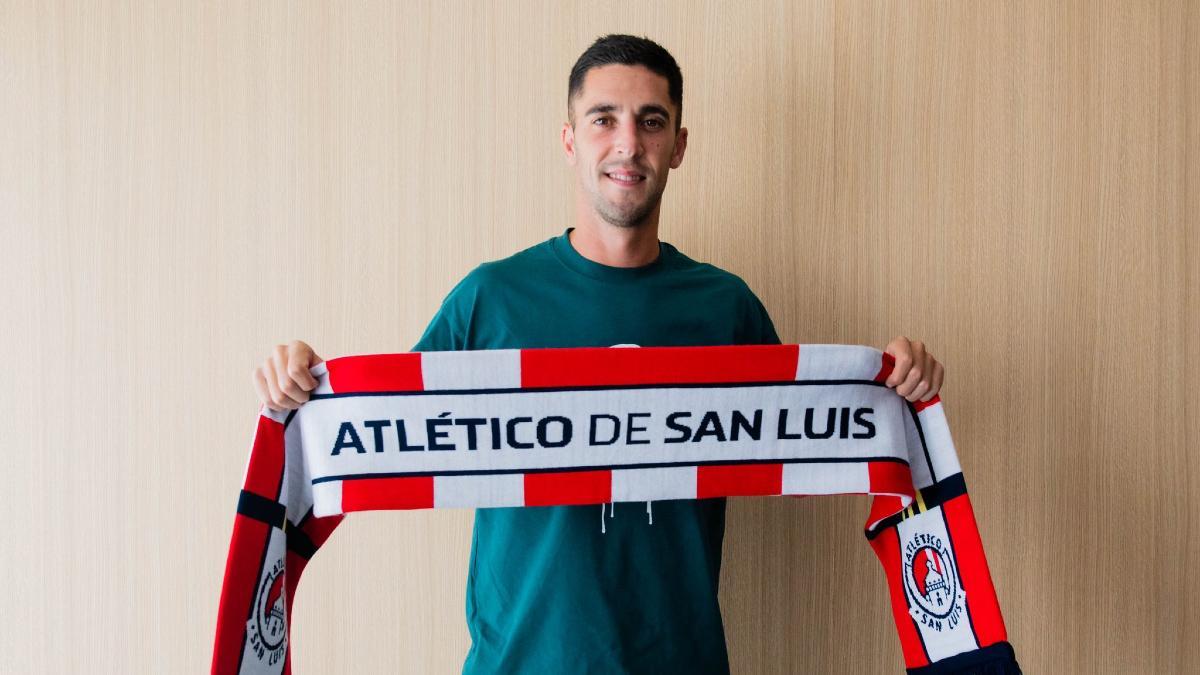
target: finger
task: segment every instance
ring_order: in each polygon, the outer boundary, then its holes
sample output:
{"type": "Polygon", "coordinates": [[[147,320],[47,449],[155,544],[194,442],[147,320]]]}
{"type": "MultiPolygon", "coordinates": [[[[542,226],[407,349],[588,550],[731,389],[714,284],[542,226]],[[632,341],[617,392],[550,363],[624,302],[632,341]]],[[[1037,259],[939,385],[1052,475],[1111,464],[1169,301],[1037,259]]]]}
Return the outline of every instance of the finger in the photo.
{"type": "MultiPolygon", "coordinates": [[[[918,373],[915,384],[907,391],[901,394],[910,402],[914,402],[927,391],[929,385],[928,376],[930,372],[929,362],[932,357],[927,353],[923,341],[911,341],[914,364],[909,376],[914,372],[918,373]]],[[[909,378],[906,377],[906,384],[909,378]]]]}
{"type": "Polygon", "coordinates": [[[931,364],[933,357],[925,351],[923,343],[918,341],[913,343],[914,351],[914,366],[913,371],[921,373],[914,387],[904,397],[910,402],[915,402],[928,391],[931,383],[930,378],[932,369],[931,364]]]}
{"type": "Polygon", "coordinates": [[[258,370],[267,389],[267,404],[270,409],[277,411],[289,409],[289,407],[284,401],[289,399],[280,393],[275,381],[274,367],[269,359],[258,370]]]}
{"type": "MultiPolygon", "coordinates": [[[[306,344],[297,340],[290,344],[288,350],[288,373],[292,380],[297,383],[298,387],[305,392],[312,391],[317,386],[317,382],[308,369],[322,361],[306,344]]],[[[308,401],[306,393],[304,400],[308,401]]],[[[295,393],[292,398],[296,398],[295,393]]]]}
{"type": "Polygon", "coordinates": [[[910,402],[917,402],[928,390],[930,385],[929,381],[923,379],[918,382],[916,386],[905,398],[910,402]]]}
{"type": "Polygon", "coordinates": [[[294,409],[307,400],[307,396],[293,380],[288,372],[289,366],[289,360],[285,356],[273,361],[275,371],[277,388],[284,400],[280,401],[290,409],[294,409]]]}
{"type": "Polygon", "coordinates": [[[922,341],[913,341],[911,344],[912,354],[914,366],[919,368],[927,372],[927,368],[929,356],[922,341]]]}
{"type": "Polygon", "coordinates": [[[922,376],[922,369],[915,364],[908,372],[902,384],[896,387],[896,392],[907,399],[919,383],[922,376]]]}
{"type": "Polygon", "coordinates": [[[284,355],[278,359],[278,363],[282,364],[281,368],[276,368],[276,383],[283,395],[299,404],[308,400],[308,395],[292,377],[296,365],[297,365],[304,366],[304,359],[300,358],[300,363],[296,364],[296,358],[288,348],[281,345],[276,352],[284,355]]]}
{"type": "Polygon", "coordinates": [[[911,349],[906,339],[902,337],[898,337],[889,344],[889,353],[893,355],[894,361],[892,372],[885,382],[888,387],[895,387],[904,381],[913,363],[911,349]]]}
{"type": "Polygon", "coordinates": [[[301,402],[288,394],[284,389],[284,383],[293,383],[287,373],[285,348],[282,346],[277,347],[270,360],[271,372],[267,373],[266,379],[271,390],[273,400],[279,405],[289,409],[298,408],[301,402]]]}
{"type": "Polygon", "coordinates": [[[930,389],[922,399],[922,401],[926,401],[930,400],[940,392],[944,377],[944,366],[939,362],[935,361],[934,363],[930,389]]]}
{"type": "Polygon", "coordinates": [[[257,394],[261,402],[269,409],[278,412],[274,405],[265,379],[263,376],[261,368],[257,367],[253,371],[252,376],[252,380],[257,394]]]}

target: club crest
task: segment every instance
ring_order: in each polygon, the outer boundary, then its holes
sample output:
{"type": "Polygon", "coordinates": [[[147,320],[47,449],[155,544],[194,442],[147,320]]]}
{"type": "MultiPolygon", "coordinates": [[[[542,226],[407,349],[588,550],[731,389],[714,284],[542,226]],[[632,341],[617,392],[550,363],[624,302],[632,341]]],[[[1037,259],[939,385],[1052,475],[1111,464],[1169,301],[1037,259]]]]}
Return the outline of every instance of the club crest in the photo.
{"type": "Polygon", "coordinates": [[[950,550],[936,534],[916,533],[905,546],[903,575],[906,592],[909,598],[910,614],[918,623],[937,631],[954,629],[961,620],[965,599],[956,565],[950,550]]]}

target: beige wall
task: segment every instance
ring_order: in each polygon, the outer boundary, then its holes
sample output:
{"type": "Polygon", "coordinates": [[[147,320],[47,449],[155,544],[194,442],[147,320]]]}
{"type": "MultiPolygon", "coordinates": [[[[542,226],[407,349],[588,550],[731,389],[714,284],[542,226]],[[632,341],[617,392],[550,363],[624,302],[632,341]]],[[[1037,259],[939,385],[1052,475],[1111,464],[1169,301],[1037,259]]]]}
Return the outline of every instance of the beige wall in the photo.
{"type": "MultiPolygon", "coordinates": [[[[684,67],[689,152],[665,196],[661,238],[744,277],[765,301],[784,341],[883,344],[896,333],[924,339],[948,368],[944,394],[1012,640],[1029,673],[1178,673],[1200,661],[1200,460],[1200,226],[1200,6],[1194,2],[1020,2],[532,3],[114,3],[6,1],[0,4],[0,315],[4,381],[0,388],[0,567],[4,577],[0,672],[200,672],[208,667],[221,574],[256,407],[249,373],[273,344],[302,337],[325,355],[408,350],[448,290],[469,268],[556,235],[571,222],[571,177],[558,144],[569,66],[594,37],[611,31],[647,34],[671,49],[684,67]]],[[[884,578],[860,532],[866,498],[732,500],[721,595],[735,673],[899,673],[900,652],[885,598],[884,578]]],[[[469,644],[463,614],[470,511],[354,516],[308,569],[295,614],[296,672],[457,673],[469,644]]]]}

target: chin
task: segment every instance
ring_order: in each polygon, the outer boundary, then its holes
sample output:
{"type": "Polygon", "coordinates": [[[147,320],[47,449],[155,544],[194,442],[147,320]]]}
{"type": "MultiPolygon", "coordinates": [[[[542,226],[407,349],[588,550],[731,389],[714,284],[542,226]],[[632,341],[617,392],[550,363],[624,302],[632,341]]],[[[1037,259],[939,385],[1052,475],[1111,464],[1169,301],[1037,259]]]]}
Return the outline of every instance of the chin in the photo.
{"type": "Polygon", "coordinates": [[[648,223],[649,210],[645,211],[640,210],[631,212],[621,213],[615,213],[609,210],[598,210],[599,213],[606,222],[612,225],[623,228],[634,229],[648,223]]]}

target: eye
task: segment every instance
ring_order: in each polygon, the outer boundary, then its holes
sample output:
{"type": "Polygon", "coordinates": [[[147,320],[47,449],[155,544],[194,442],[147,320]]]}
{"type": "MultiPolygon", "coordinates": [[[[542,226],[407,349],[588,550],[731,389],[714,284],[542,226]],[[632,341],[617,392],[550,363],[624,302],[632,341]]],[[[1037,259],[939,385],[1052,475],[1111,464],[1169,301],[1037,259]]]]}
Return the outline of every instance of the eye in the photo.
{"type": "Polygon", "coordinates": [[[646,120],[646,123],[655,129],[660,129],[664,127],[664,122],[660,119],[655,118],[653,119],[646,120]]]}
{"type": "Polygon", "coordinates": [[[592,125],[596,125],[600,123],[607,123],[608,119],[609,118],[603,117],[602,117],[594,120],[593,119],[592,125]]]}

